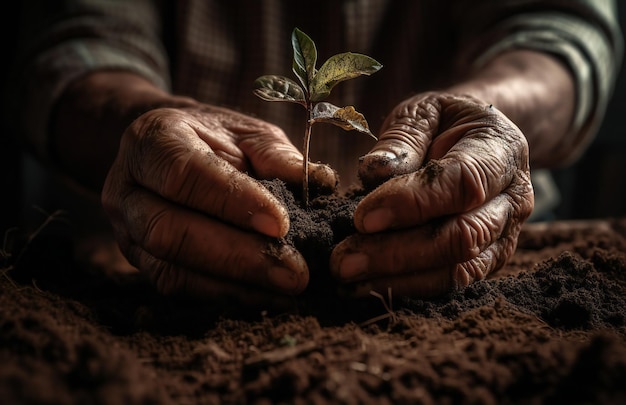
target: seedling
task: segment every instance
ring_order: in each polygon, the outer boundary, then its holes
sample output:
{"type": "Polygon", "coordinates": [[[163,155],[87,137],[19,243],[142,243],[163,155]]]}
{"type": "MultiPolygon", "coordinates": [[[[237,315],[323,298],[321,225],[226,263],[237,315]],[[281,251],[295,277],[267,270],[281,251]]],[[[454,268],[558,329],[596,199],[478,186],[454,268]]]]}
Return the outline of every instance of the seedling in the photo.
{"type": "Polygon", "coordinates": [[[289,78],[277,75],[265,75],[256,79],[254,93],[263,100],[270,101],[280,101],[296,103],[301,105],[307,110],[307,117],[302,149],[303,157],[303,178],[302,183],[304,204],[307,208],[309,199],[308,182],[309,147],[313,124],[320,122],[333,124],[345,130],[356,130],[377,139],[371,132],[367,122],[363,115],[355,110],[354,106],[339,107],[327,102],[321,101],[329,96],[332,89],[337,83],[363,75],[370,75],[380,69],[382,65],[371,57],[361,54],[348,52],[333,55],[317,70],[316,66],[317,58],[317,49],[311,38],[297,28],[292,31],[291,39],[293,54],[292,70],[299,80],[300,84],[289,78]]]}

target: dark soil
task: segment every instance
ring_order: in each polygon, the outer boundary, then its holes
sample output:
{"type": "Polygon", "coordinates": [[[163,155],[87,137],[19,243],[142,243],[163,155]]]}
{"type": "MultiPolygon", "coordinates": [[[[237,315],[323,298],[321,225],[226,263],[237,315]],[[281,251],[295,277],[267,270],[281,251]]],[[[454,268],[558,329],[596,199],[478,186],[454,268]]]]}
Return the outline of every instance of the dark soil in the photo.
{"type": "Polygon", "coordinates": [[[0,379],[0,402],[4,404],[40,403],[73,404],[341,403],[412,404],[484,403],[489,404],[530,403],[626,403],[626,219],[525,225],[516,253],[507,266],[489,278],[436,300],[422,300],[394,297],[393,312],[388,312],[380,299],[373,296],[359,303],[342,299],[327,288],[323,263],[335,242],[353,231],[351,222],[339,213],[353,204],[325,197],[310,204],[311,223],[294,226],[286,242],[295,244],[307,256],[318,259],[312,269],[312,291],[294,301],[294,310],[279,314],[259,309],[228,308],[162,298],[136,273],[122,273],[112,277],[110,272],[74,260],[74,241],[61,220],[52,220],[19,255],[21,248],[5,245],[0,260],[0,379]],[[335,207],[324,214],[324,199],[335,207]]]}
{"type": "Polygon", "coordinates": [[[334,284],[327,270],[330,257],[333,247],[348,236],[356,232],[352,218],[357,205],[365,193],[361,188],[354,188],[343,194],[319,195],[311,199],[307,207],[301,201],[293,196],[299,194],[299,190],[289,189],[283,181],[275,180],[261,182],[287,207],[290,219],[290,230],[282,242],[293,246],[303,255],[310,269],[310,281],[307,289],[312,291],[312,299],[320,293],[334,293],[333,289],[329,287],[334,284]]]}

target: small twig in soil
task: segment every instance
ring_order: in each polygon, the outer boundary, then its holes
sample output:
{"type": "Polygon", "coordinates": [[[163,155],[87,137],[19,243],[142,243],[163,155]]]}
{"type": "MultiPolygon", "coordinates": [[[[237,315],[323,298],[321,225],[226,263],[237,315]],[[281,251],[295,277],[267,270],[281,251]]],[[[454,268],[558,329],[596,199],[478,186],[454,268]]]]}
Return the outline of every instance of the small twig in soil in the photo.
{"type": "Polygon", "coordinates": [[[391,287],[388,287],[387,294],[387,302],[381,293],[371,290],[369,294],[379,299],[387,312],[387,313],[377,316],[366,321],[360,324],[361,327],[370,325],[385,319],[389,319],[393,323],[397,322],[397,317],[393,309],[392,291],[391,287]]]}
{"type": "Polygon", "coordinates": [[[46,220],[29,235],[24,244],[20,249],[16,256],[12,252],[8,251],[7,247],[10,233],[15,231],[19,228],[15,227],[6,230],[4,235],[3,246],[0,251],[0,255],[5,262],[4,267],[0,268],[0,274],[8,280],[13,286],[17,288],[17,286],[13,280],[9,277],[8,273],[14,269],[20,261],[25,253],[33,242],[50,223],[62,215],[65,212],[61,210],[57,210],[51,214],[49,214],[40,207],[34,206],[35,209],[46,215],[46,220]],[[15,256],[15,260],[10,264],[7,262],[15,256]]]}
{"type": "Polygon", "coordinates": [[[0,248],[0,254],[4,260],[11,257],[11,253],[9,252],[7,248],[9,237],[10,234],[18,230],[18,228],[17,227],[13,227],[6,230],[5,231],[3,239],[3,245],[1,250],[0,248]]]}
{"type": "Polygon", "coordinates": [[[309,353],[317,349],[319,345],[314,341],[309,341],[299,345],[282,347],[256,355],[245,360],[244,366],[249,367],[265,367],[269,365],[281,363],[286,361],[292,358],[296,358],[309,353]]]}
{"type": "MultiPolygon", "coordinates": [[[[308,355],[319,351],[322,347],[319,342],[312,340],[293,346],[285,346],[256,354],[246,359],[243,365],[249,369],[255,369],[267,367],[273,365],[280,364],[293,359],[308,355]]],[[[329,344],[336,345],[340,345],[351,341],[349,337],[341,337],[329,344]]]]}
{"type": "Polygon", "coordinates": [[[13,227],[6,230],[4,234],[3,241],[2,249],[0,251],[0,256],[3,260],[3,266],[0,270],[0,274],[11,283],[13,287],[17,288],[17,286],[13,280],[7,274],[13,267],[12,265],[8,265],[8,261],[12,256],[12,252],[7,248],[9,239],[9,235],[14,232],[19,228],[13,227]]]}
{"type": "Polygon", "coordinates": [[[8,266],[10,267],[7,267],[0,269],[0,273],[12,286],[12,287],[17,289],[18,287],[16,283],[13,280],[7,273],[11,270],[12,270],[12,266],[8,266]]]}
{"type": "Polygon", "coordinates": [[[33,207],[47,216],[45,221],[33,232],[29,235],[24,245],[21,249],[15,261],[14,265],[18,263],[22,257],[24,253],[28,250],[28,248],[47,226],[62,215],[65,212],[61,210],[55,210],[52,214],[48,214],[46,211],[39,207],[33,207]]]}

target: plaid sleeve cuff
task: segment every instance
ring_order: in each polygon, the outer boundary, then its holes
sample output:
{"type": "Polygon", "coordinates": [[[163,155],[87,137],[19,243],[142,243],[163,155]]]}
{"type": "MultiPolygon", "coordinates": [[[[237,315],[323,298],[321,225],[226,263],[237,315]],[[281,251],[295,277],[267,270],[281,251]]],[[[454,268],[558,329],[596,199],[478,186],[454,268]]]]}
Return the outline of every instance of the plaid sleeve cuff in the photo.
{"type": "Polygon", "coordinates": [[[479,67],[499,53],[516,48],[534,49],[553,54],[563,61],[569,68],[575,80],[576,92],[576,104],[575,116],[570,129],[576,152],[572,155],[574,160],[582,152],[595,135],[606,110],[621,61],[623,49],[622,39],[617,25],[608,30],[602,30],[579,17],[555,12],[543,12],[518,15],[502,22],[495,30],[500,33],[498,40],[475,60],[475,67],[479,67]]]}
{"type": "MultiPolygon", "coordinates": [[[[83,39],[62,44],[39,56],[27,71],[20,72],[24,79],[19,81],[26,84],[20,92],[23,104],[19,107],[23,115],[19,117],[22,122],[27,142],[33,147],[36,154],[44,159],[48,158],[48,134],[52,109],[66,87],[74,80],[94,70],[110,69],[131,71],[143,76],[159,87],[167,90],[170,86],[165,64],[162,60],[147,58],[119,48],[113,48],[108,44],[96,39],[88,40],[83,39]]],[[[154,51],[153,55],[159,55],[162,53],[154,51]]]]}

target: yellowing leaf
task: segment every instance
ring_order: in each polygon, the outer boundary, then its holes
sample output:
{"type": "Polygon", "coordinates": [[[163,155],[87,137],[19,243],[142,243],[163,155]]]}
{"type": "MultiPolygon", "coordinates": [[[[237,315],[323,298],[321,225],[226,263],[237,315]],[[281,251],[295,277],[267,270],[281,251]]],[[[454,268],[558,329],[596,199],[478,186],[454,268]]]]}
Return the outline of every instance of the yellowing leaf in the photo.
{"type": "Polygon", "coordinates": [[[360,132],[365,133],[375,139],[377,139],[371,132],[367,122],[363,115],[357,111],[353,106],[348,106],[340,108],[330,103],[324,102],[319,102],[314,106],[312,113],[312,122],[323,122],[335,125],[345,130],[356,130],[360,132]]]}
{"type": "Polygon", "coordinates": [[[303,32],[297,28],[295,28],[292,33],[291,39],[293,50],[293,60],[292,69],[304,87],[305,91],[308,91],[310,83],[316,71],[317,51],[314,42],[303,32]]]}
{"type": "Polygon", "coordinates": [[[306,107],[306,101],[303,89],[294,81],[283,76],[271,75],[265,75],[256,79],[254,93],[255,94],[262,99],[268,101],[284,101],[298,103],[306,107]]]}
{"type": "Polygon", "coordinates": [[[315,75],[309,87],[311,101],[321,101],[328,96],[332,88],[339,82],[354,78],[361,75],[370,75],[382,68],[381,64],[369,56],[348,52],[335,55],[331,57],[323,64],[315,75]]]}

